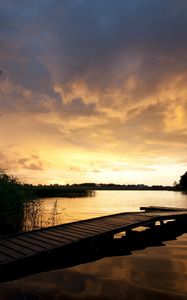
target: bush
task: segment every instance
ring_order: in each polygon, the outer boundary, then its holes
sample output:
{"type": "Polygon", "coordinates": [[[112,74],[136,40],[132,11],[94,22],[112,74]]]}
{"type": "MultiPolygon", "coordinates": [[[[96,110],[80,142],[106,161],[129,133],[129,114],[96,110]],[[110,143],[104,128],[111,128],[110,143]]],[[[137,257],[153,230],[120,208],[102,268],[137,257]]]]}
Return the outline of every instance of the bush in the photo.
{"type": "Polygon", "coordinates": [[[24,214],[24,204],[26,201],[26,197],[23,186],[17,179],[13,177],[6,174],[4,170],[0,170],[0,234],[6,234],[19,231],[21,231],[24,214]]]}

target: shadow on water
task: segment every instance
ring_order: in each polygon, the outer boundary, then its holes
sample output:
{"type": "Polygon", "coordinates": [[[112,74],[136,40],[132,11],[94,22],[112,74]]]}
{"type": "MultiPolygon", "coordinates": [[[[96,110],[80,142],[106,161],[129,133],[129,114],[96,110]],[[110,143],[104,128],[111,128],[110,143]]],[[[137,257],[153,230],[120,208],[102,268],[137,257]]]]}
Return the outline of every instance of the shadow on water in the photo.
{"type": "Polygon", "coordinates": [[[5,274],[0,279],[0,281],[14,280],[31,274],[71,267],[99,260],[105,257],[122,256],[132,255],[135,250],[142,250],[148,247],[165,246],[164,242],[170,240],[176,240],[178,237],[187,232],[187,222],[181,220],[179,221],[172,221],[162,225],[140,231],[130,231],[127,235],[120,238],[114,238],[110,236],[104,238],[101,236],[96,239],[86,239],[76,244],[72,244],[71,247],[59,249],[55,251],[46,253],[41,256],[36,257],[26,264],[23,262],[21,266],[19,262],[19,268],[14,267],[14,269],[7,270],[5,274]]]}

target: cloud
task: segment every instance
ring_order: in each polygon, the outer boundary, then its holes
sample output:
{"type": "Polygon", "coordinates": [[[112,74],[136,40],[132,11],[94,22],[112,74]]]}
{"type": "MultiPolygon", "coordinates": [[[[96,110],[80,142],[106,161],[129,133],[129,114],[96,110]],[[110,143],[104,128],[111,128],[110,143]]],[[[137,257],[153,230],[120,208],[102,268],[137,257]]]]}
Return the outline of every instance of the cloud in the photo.
{"type": "MultiPolygon", "coordinates": [[[[126,93],[123,102],[132,101],[138,102],[156,91],[162,81],[168,80],[177,72],[186,71],[186,47],[185,28],[187,21],[185,10],[187,5],[183,0],[178,4],[173,0],[168,3],[161,1],[149,1],[145,0],[139,1],[118,1],[117,3],[112,0],[107,1],[72,1],[42,1],[38,4],[35,0],[30,4],[24,5],[23,1],[10,2],[3,1],[1,14],[4,33],[2,37],[2,68],[5,77],[27,90],[37,93],[32,99],[33,106],[42,95],[52,98],[54,102],[59,102],[59,95],[54,92],[54,84],[60,85],[64,91],[64,96],[72,92],[72,83],[82,80],[91,92],[96,91],[102,99],[107,88],[114,89],[118,88],[126,93]],[[129,83],[129,78],[134,78],[134,88],[128,91],[122,88],[129,83]]],[[[77,93],[76,98],[81,96],[77,93]]]]}
{"type": "Polygon", "coordinates": [[[5,150],[1,145],[1,151],[0,155],[1,167],[9,172],[13,171],[11,170],[16,170],[16,172],[18,172],[22,170],[41,171],[45,170],[48,167],[48,163],[40,159],[39,155],[31,154],[30,156],[24,157],[23,153],[18,153],[16,147],[16,146],[9,147],[5,150]]]}
{"type": "Polygon", "coordinates": [[[3,41],[5,51],[4,56],[8,56],[9,61],[5,61],[5,71],[18,82],[28,89],[44,90],[49,93],[54,79],[67,89],[70,83],[81,78],[92,88],[103,89],[116,85],[121,86],[128,78],[130,73],[135,73],[138,78],[144,79],[144,84],[148,80],[153,86],[157,86],[158,75],[169,72],[174,65],[181,69],[185,70],[185,65],[178,65],[181,60],[178,55],[186,56],[185,28],[187,21],[185,10],[187,4],[183,1],[177,2],[173,0],[168,3],[161,1],[149,0],[135,1],[118,1],[117,3],[112,0],[107,1],[72,1],[42,1],[38,4],[35,0],[30,4],[24,5],[22,1],[10,2],[3,1],[1,5],[3,9],[1,13],[2,21],[2,27],[6,36],[3,41]],[[12,46],[13,42],[15,48],[13,53],[12,46]],[[167,69],[162,68],[167,65],[167,69]]]}
{"type": "Polygon", "coordinates": [[[23,169],[37,170],[35,171],[40,170],[44,170],[43,162],[37,157],[37,159],[35,155],[31,155],[33,156],[30,158],[22,158],[18,159],[16,163],[17,163],[18,167],[25,168],[23,169]]]}
{"type": "Polygon", "coordinates": [[[72,116],[75,115],[82,115],[87,116],[87,117],[92,115],[96,113],[95,112],[96,107],[95,103],[88,103],[88,104],[84,102],[81,98],[75,98],[77,99],[72,99],[70,103],[64,104],[62,107],[62,112],[68,114],[72,116]]]}
{"type": "MultiPolygon", "coordinates": [[[[82,161],[83,166],[67,164],[65,157],[70,154],[73,158],[78,152],[89,158],[89,162],[99,155],[101,160],[93,170],[101,171],[106,165],[101,162],[109,157],[114,160],[129,160],[133,171],[138,158],[143,163],[139,168],[146,172],[147,168],[152,170],[151,162],[164,156],[176,162],[186,156],[187,128],[186,124],[187,110],[186,100],[187,60],[187,42],[186,38],[187,16],[187,1],[135,0],[120,1],[108,0],[46,0],[26,2],[22,0],[2,0],[0,4],[0,38],[1,42],[0,53],[1,64],[0,85],[0,148],[5,149],[11,142],[18,156],[14,165],[25,170],[46,170],[49,164],[54,170],[57,166],[57,157],[64,169],[69,170],[74,167],[85,170],[86,159],[82,161]],[[149,162],[150,166],[144,166],[145,158],[150,157],[149,162]],[[44,158],[45,163],[39,158],[32,157],[33,153],[44,158]],[[54,159],[52,153],[57,153],[54,159]]],[[[12,164],[15,157],[9,149],[6,158],[2,158],[3,164],[7,161],[12,164]]]]}
{"type": "Polygon", "coordinates": [[[184,70],[184,66],[180,65],[181,55],[185,58],[186,54],[185,50],[186,42],[185,36],[186,16],[183,9],[187,6],[183,3],[177,5],[176,1],[170,1],[169,4],[162,1],[133,1],[133,5],[130,1],[118,1],[117,3],[113,1],[85,1],[81,3],[76,1],[65,1],[60,4],[56,2],[52,5],[48,21],[47,30],[53,44],[52,49],[49,55],[49,65],[54,66],[56,73],[56,80],[68,90],[69,83],[81,78],[92,89],[97,89],[102,91],[106,88],[111,87],[121,87],[128,78],[130,74],[134,74],[142,87],[142,90],[146,89],[147,92],[157,85],[160,81],[160,77],[166,76],[177,63],[178,68],[184,70]]]}

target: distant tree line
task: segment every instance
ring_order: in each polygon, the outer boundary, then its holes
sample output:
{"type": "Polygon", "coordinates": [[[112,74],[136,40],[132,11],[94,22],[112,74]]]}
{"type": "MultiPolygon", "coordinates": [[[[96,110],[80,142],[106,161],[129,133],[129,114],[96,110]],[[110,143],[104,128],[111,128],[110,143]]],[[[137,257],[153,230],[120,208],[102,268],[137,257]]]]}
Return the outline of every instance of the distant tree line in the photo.
{"type": "Polygon", "coordinates": [[[25,184],[24,187],[24,189],[30,197],[35,198],[57,197],[70,197],[68,198],[77,197],[85,197],[90,196],[94,193],[88,188],[83,186],[69,185],[61,185],[57,184],[45,185],[38,184],[40,185],[25,184]]]}
{"type": "Polygon", "coordinates": [[[87,183],[67,185],[61,185],[57,184],[49,185],[40,185],[24,184],[22,183],[12,176],[7,175],[3,170],[0,170],[0,234],[3,234],[11,232],[15,232],[21,230],[24,213],[25,204],[34,199],[48,197],[84,197],[88,196],[93,195],[95,190],[154,190],[183,191],[187,191],[187,172],[181,176],[179,183],[174,186],[167,186],[157,185],[149,186],[142,184],[138,184],[136,185],[132,184],[128,185],[114,184],[113,183],[107,184],[87,183]]]}
{"type": "Polygon", "coordinates": [[[150,186],[142,184],[115,184],[111,183],[107,184],[99,183],[100,184],[94,183],[83,183],[81,184],[77,184],[71,185],[71,187],[86,188],[86,189],[95,190],[174,190],[175,188],[171,186],[154,185],[150,186]]]}
{"type": "Polygon", "coordinates": [[[101,190],[175,190],[175,187],[171,186],[154,185],[150,186],[142,184],[127,184],[129,185],[121,184],[115,184],[111,183],[107,184],[99,183],[82,183],[80,184],[72,184],[62,185],[58,184],[44,185],[37,185],[25,184],[24,187],[27,192],[34,197],[64,197],[68,196],[73,197],[80,196],[88,196],[92,194],[92,191],[101,190]]]}

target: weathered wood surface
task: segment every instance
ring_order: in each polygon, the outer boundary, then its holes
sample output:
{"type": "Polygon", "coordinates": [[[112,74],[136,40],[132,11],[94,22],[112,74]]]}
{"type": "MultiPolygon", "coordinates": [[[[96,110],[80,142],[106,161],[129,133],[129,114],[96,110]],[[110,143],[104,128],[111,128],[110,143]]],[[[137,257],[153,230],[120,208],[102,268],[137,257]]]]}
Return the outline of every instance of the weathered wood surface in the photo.
{"type": "Polygon", "coordinates": [[[128,231],[131,229],[141,226],[153,226],[156,222],[160,221],[161,223],[165,220],[172,219],[178,220],[179,219],[187,219],[187,210],[171,210],[153,209],[153,212],[150,207],[147,212],[121,213],[87,220],[65,224],[33,231],[6,236],[0,238],[0,278],[2,272],[6,271],[6,266],[10,270],[12,265],[19,269],[19,264],[27,263],[27,259],[31,263],[38,255],[41,256],[58,249],[62,250],[72,246],[72,245],[77,246],[82,243],[99,239],[104,239],[108,237],[111,237],[115,234],[124,231],[128,231]]]}

